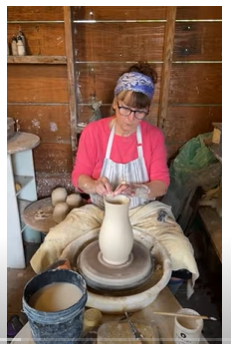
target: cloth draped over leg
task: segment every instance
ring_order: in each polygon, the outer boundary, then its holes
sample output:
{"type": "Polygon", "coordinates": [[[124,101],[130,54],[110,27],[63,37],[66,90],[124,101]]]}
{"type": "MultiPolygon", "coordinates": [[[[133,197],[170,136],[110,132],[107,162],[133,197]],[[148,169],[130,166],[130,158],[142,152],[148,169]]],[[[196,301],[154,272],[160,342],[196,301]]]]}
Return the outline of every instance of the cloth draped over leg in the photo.
{"type": "MultiPolygon", "coordinates": [[[[199,276],[197,265],[194,256],[194,251],[190,242],[183,232],[181,228],[176,222],[170,206],[157,201],[154,201],[147,204],[136,207],[129,210],[130,221],[134,229],[138,229],[151,235],[161,243],[166,249],[170,257],[172,264],[172,270],[186,269],[192,273],[192,279],[188,281],[187,292],[189,298],[192,294],[195,281],[199,276]]],[[[100,229],[104,216],[104,210],[92,204],[88,204],[79,208],[73,209],[62,222],[51,228],[40,246],[31,259],[30,263],[34,271],[37,273],[44,271],[49,265],[53,263],[61,257],[64,251],[69,252],[68,248],[74,240],[92,230],[100,229]]],[[[67,257],[71,260],[71,256],[67,257]]]]}

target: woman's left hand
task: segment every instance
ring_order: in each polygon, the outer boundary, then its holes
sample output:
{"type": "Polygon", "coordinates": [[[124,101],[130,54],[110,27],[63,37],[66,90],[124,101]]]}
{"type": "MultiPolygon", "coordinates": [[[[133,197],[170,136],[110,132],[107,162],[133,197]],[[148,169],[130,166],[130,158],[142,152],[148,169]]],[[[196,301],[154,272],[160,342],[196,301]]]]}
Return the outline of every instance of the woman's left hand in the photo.
{"type": "Polygon", "coordinates": [[[148,194],[150,193],[150,190],[148,186],[143,184],[134,183],[130,183],[122,182],[123,183],[119,184],[113,193],[114,196],[121,194],[126,195],[132,197],[139,197],[148,198],[148,194]]]}

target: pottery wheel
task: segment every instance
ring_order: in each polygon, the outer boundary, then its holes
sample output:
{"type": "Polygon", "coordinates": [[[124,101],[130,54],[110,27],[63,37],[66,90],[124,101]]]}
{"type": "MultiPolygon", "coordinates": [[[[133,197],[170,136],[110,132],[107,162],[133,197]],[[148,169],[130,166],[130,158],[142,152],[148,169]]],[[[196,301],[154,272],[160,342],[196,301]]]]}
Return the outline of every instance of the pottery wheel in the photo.
{"type": "Polygon", "coordinates": [[[78,258],[77,264],[79,271],[84,277],[88,285],[93,288],[103,290],[126,290],[126,289],[139,286],[146,282],[150,277],[150,275],[154,268],[154,264],[151,258],[150,251],[142,244],[136,241],[134,243],[132,251],[127,262],[121,265],[112,265],[104,261],[99,247],[98,240],[92,242],[86,247],[82,251],[78,258]]]}

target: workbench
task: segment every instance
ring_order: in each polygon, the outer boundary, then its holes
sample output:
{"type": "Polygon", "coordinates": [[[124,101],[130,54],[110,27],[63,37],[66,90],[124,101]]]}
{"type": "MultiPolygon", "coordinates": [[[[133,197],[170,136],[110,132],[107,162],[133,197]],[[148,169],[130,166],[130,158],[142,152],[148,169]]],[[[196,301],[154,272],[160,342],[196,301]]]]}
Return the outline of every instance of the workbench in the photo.
{"type": "MultiPolygon", "coordinates": [[[[154,301],[148,306],[143,309],[136,312],[131,316],[131,321],[141,320],[146,321],[150,324],[157,327],[161,340],[163,344],[174,344],[173,334],[174,324],[174,316],[158,315],[154,314],[153,311],[173,312],[177,312],[181,307],[177,300],[166,286],[159,294],[156,300],[154,301]]],[[[10,343],[15,344],[20,340],[20,343],[25,344],[33,344],[34,342],[32,339],[29,324],[28,322],[10,343]]],[[[115,320],[121,318],[121,315],[114,315],[105,314],[103,317],[103,322],[115,320]]],[[[203,336],[202,336],[200,343],[209,344],[203,336]]]]}

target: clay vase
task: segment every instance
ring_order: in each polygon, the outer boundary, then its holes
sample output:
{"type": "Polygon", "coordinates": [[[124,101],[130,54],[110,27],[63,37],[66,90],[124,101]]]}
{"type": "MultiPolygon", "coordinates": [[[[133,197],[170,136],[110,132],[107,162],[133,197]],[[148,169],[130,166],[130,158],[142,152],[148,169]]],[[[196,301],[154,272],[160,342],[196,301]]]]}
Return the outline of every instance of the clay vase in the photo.
{"type": "Polygon", "coordinates": [[[122,194],[117,196],[113,197],[108,196],[104,198],[105,212],[104,218],[102,224],[99,235],[99,245],[102,255],[103,260],[107,263],[114,265],[119,265],[123,264],[127,262],[132,249],[134,240],[132,227],[129,218],[129,209],[130,199],[122,194]]]}

